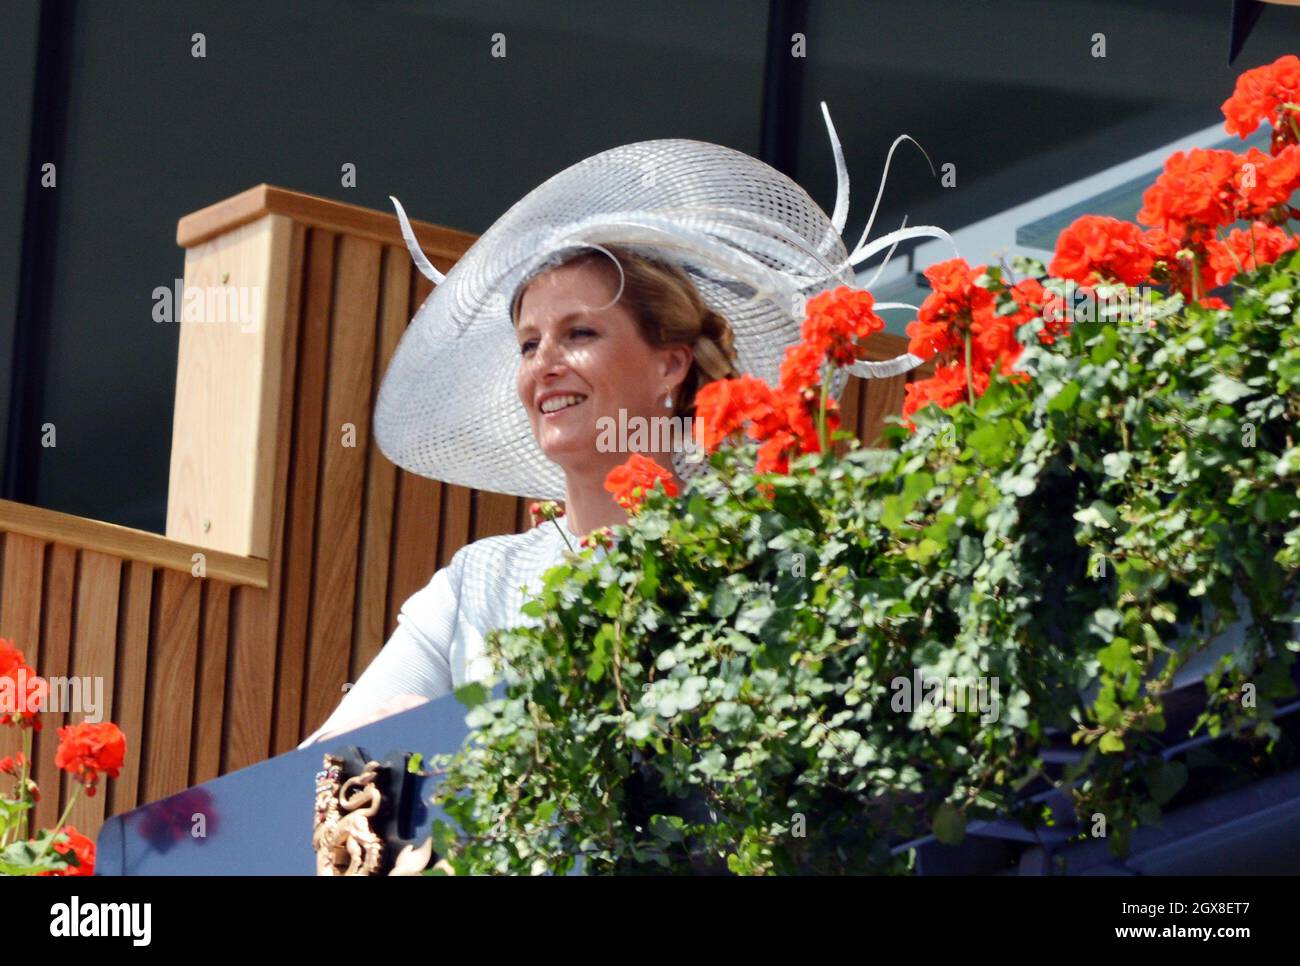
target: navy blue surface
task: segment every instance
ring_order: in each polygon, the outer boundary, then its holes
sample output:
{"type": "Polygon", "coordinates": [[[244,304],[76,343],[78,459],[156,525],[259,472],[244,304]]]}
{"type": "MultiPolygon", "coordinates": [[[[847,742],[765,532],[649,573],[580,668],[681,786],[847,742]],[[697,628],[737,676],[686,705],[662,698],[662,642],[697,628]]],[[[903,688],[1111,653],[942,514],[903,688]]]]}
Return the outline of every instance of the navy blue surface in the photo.
{"type": "MultiPolygon", "coordinates": [[[[323,755],[358,744],[370,759],[384,760],[391,752],[420,752],[426,757],[459,749],[468,734],[465,706],[452,694],[394,716],[222,776],[169,797],[108,819],[98,834],[95,875],[315,875],[315,854],[310,844],[314,820],[315,774],[322,769],[323,755]],[[205,816],[206,836],[197,838],[192,834],[197,813],[205,816]]],[[[433,818],[443,813],[428,803],[436,787],[435,779],[415,777],[418,803],[413,809],[410,836],[422,839],[433,818]]]]}

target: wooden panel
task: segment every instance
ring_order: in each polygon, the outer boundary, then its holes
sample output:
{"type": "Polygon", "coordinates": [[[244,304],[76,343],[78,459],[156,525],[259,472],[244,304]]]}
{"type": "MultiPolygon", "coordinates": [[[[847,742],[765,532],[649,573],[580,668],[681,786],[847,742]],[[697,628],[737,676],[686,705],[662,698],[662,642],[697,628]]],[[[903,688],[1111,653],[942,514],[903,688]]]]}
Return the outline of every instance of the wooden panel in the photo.
{"type": "MultiPolygon", "coordinates": [[[[122,566],[120,559],[91,551],[82,551],[77,581],[75,619],[69,676],[80,680],[82,707],[67,708],[70,723],[87,721],[93,710],[100,721],[112,720],[118,621],[119,594],[122,566]],[[98,710],[90,708],[90,701],[97,697],[102,703],[98,710]]],[[[98,828],[105,815],[104,779],[93,797],[82,793],[73,806],[69,820],[80,829],[98,828]]],[[[67,694],[77,695],[69,680],[67,694]]]]}
{"type": "Polygon", "coordinates": [[[119,779],[109,783],[107,806],[111,815],[134,808],[139,802],[140,781],[148,674],[149,670],[150,618],[153,605],[152,594],[155,569],[147,563],[131,561],[126,563],[122,581],[122,601],[119,608],[118,663],[117,684],[113,707],[113,719],[126,734],[127,756],[119,779]]]}
{"type": "MultiPolygon", "coordinates": [[[[311,231],[306,235],[304,305],[299,323],[300,329],[294,399],[291,462],[287,488],[278,622],[279,674],[274,702],[275,740],[282,747],[291,738],[300,739],[309,616],[312,592],[316,513],[330,313],[337,237],[329,232],[311,231]]],[[[242,671],[251,674],[254,665],[260,666],[262,657],[243,652],[242,657],[250,666],[242,671]]],[[[245,759],[254,750],[251,744],[242,749],[239,760],[247,764],[259,758],[245,759]]],[[[273,681],[275,667],[270,666],[273,681]]]]}
{"type": "Polygon", "coordinates": [[[157,574],[154,642],[151,651],[144,741],[146,745],[141,800],[149,803],[187,787],[194,700],[201,586],[200,579],[168,571],[157,574]]]}
{"type": "MultiPolygon", "coordinates": [[[[291,247],[289,304],[285,319],[282,384],[284,391],[279,402],[272,530],[272,559],[277,562],[272,572],[266,603],[266,614],[270,623],[265,632],[265,641],[274,642],[272,670],[268,677],[269,689],[259,688],[258,705],[267,708],[272,754],[291,749],[298,739],[304,634],[293,637],[299,663],[287,668],[282,662],[281,607],[286,586],[285,549],[288,537],[289,516],[294,501],[289,481],[294,458],[295,404],[299,373],[302,324],[308,267],[307,228],[295,222],[291,247]],[[293,685],[291,701],[279,702],[280,689],[278,678],[287,678],[293,685]],[[279,711],[285,711],[283,725],[279,711]]],[[[259,653],[250,657],[267,664],[267,654],[259,653]]],[[[332,264],[332,238],[325,258],[332,264]]]]}
{"type": "MultiPolygon", "coordinates": [[[[0,637],[8,640],[23,653],[27,663],[40,673],[40,622],[45,546],[43,542],[21,534],[1,534],[3,561],[0,565],[0,637]]],[[[22,730],[12,727],[0,727],[0,757],[15,755],[22,750],[22,730]]]]}
{"type": "Polygon", "coordinates": [[[221,771],[225,773],[262,761],[270,755],[271,727],[275,681],[275,616],[269,592],[239,587],[232,596],[229,678],[235,684],[226,700],[225,733],[221,771]]]}
{"type": "MultiPolygon", "coordinates": [[[[445,551],[445,521],[451,514],[453,530],[461,532],[460,543],[468,532],[469,512],[469,491],[447,485],[404,471],[397,471],[390,569],[384,610],[387,616],[385,627],[386,635],[391,634],[396,625],[396,616],[406,599],[428,583],[437,569],[445,565],[450,553],[445,551]]],[[[410,306],[421,305],[432,291],[431,282],[413,271],[410,275],[410,306]]],[[[358,661],[357,676],[365,667],[358,661]]]]}
{"type": "Polygon", "coordinates": [[[442,492],[441,525],[439,535],[439,567],[447,566],[456,551],[471,541],[471,529],[472,499],[474,491],[462,486],[443,484],[442,492]]]}
{"type": "Polygon", "coordinates": [[[340,247],[330,344],[328,393],[323,441],[317,544],[305,684],[305,718],[312,721],[324,718],[334,707],[349,674],[357,587],[357,564],[367,448],[370,440],[371,362],[374,351],[376,306],[378,301],[381,246],[344,236],[340,247]]]}
{"type": "Polygon", "coordinates": [[[42,595],[42,581],[46,545],[44,541],[18,533],[7,533],[0,536],[3,541],[3,561],[0,572],[0,637],[12,640],[17,648],[23,651],[27,662],[39,672],[40,619],[42,595]]]}
{"type": "MultiPolygon", "coordinates": [[[[437,568],[444,565],[439,548],[440,520],[444,514],[443,504],[449,491],[455,488],[402,471],[398,474],[396,512],[393,531],[393,545],[387,605],[389,620],[386,626],[390,633],[395,625],[395,617],[405,599],[429,582],[437,568]]],[[[468,505],[465,510],[467,528],[468,505]]]]}
{"type": "MultiPolygon", "coordinates": [[[[76,580],[77,550],[54,544],[49,550],[44,571],[42,637],[39,671],[45,677],[67,675],[69,671],[74,592],[76,580]]],[[[35,779],[41,787],[42,797],[35,810],[35,827],[52,827],[62,812],[68,789],[53,763],[58,744],[58,728],[69,722],[63,711],[52,711],[41,716],[42,730],[34,736],[35,779]]]]}
{"type": "MultiPolygon", "coordinates": [[[[356,621],[354,628],[354,646],[348,671],[348,681],[355,681],[377,654],[387,639],[387,603],[395,505],[397,470],[372,441],[367,448],[367,473],[356,621]]],[[[404,249],[389,247],[384,250],[383,281],[380,305],[378,343],[374,361],[370,410],[373,414],[379,385],[410,317],[410,258],[404,249]]]]}
{"type": "Polygon", "coordinates": [[[292,223],[282,215],[269,215],[186,252],[183,309],[177,308],[180,332],[168,497],[166,534],[170,538],[239,555],[265,558],[269,551],[276,428],[279,409],[282,338],[287,296],[292,223]]]}
{"type": "Polygon", "coordinates": [[[500,494],[478,491],[475,495],[476,502],[473,539],[477,540],[490,536],[517,532],[516,523],[519,498],[500,494]]]}
{"type": "Polygon", "coordinates": [[[885,426],[885,420],[887,416],[900,414],[905,395],[905,387],[908,381],[908,374],[903,374],[898,376],[869,380],[869,388],[865,395],[865,400],[862,427],[858,437],[868,446],[876,446],[880,441],[880,435],[885,426]]]}
{"type": "Polygon", "coordinates": [[[205,581],[202,586],[201,621],[198,668],[198,684],[195,697],[191,765],[188,784],[193,785],[219,776],[223,734],[229,630],[230,585],[205,581]]]}

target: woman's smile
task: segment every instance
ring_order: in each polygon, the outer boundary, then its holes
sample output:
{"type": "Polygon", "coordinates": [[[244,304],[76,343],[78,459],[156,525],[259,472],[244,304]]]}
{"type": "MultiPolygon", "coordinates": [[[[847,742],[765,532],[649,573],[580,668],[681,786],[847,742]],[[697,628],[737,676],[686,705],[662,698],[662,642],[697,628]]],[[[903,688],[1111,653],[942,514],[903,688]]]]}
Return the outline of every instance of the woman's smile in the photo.
{"type": "Polygon", "coordinates": [[[543,420],[550,420],[565,414],[585,402],[587,398],[585,394],[571,393],[548,393],[541,398],[538,407],[543,416],[543,420]]]}

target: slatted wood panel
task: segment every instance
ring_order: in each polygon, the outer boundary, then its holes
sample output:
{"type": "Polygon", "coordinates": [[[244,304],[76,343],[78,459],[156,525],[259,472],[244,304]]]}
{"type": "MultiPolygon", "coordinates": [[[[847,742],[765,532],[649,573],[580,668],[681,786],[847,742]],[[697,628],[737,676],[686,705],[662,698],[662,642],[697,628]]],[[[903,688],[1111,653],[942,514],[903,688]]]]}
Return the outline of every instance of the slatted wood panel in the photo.
{"type": "MultiPolygon", "coordinates": [[[[290,252],[269,556],[262,569],[213,554],[220,575],[197,577],[189,570],[192,547],[91,521],[77,521],[29,507],[0,516],[0,636],[12,638],[42,675],[97,676],[104,681],[105,715],[124,727],[129,751],[120,777],[74,807],[73,821],[94,836],[104,818],[290,749],[322,721],[391,635],[402,603],[469,541],[530,527],[527,501],[420,478],[397,469],[374,447],[369,431],[379,382],[410,318],[432,289],[428,281],[412,269],[393,218],[295,195],[282,212],[294,219],[290,252]],[[346,445],[345,424],[351,424],[355,445],[346,445]]],[[[887,414],[899,412],[907,380],[928,374],[928,368],[889,380],[851,381],[842,401],[843,424],[869,443],[876,439],[887,414]]],[[[79,715],[48,714],[37,744],[35,777],[44,790],[36,820],[52,825],[71,791],[52,766],[59,725],[79,715]]],[[[473,238],[417,223],[416,231],[435,265],[445,272],[473,238]]],[[[881,359],[903,352],[903,339],[881,335],[872,343],[881,359]]],[[[250,207],[246,198],[226,213],[245,222],[274,209],[250,207]]],[[[17,751],[17,729],[0,728],[0,756],[17,751]]],[[[211,238],[221,225],[206,215],[192,237],[211,238]]]]}

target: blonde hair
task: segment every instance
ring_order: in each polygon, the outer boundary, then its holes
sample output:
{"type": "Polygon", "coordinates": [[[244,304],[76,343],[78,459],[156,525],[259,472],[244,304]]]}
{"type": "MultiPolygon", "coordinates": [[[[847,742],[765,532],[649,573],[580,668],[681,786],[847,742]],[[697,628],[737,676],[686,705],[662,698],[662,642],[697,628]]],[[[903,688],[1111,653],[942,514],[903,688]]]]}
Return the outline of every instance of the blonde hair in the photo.
{"type": "MultiPolygon", "coordinates": [[[[677,265],[613,244],[601,246],[618,260],[623,272],[623,287],[619,302],[626,301],[645,341],[656,348],[689,344],[693,350],[693,361],[682,383],[672,412],[674,416],[694,416],[696,395],[701,387],[716,380],[738,377],[733,329],[726,317],[709,307],[688,274],[677,265]]],[[[544,270],[590,262],[605,265],[617,284],[618,270],[601,250],[587,247],[547,264],[544,270]]],[[[523,292],[536,273],[516,290],[511,311],[512,323],[517,326],[519,308],[523,292]]]]}

